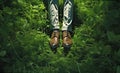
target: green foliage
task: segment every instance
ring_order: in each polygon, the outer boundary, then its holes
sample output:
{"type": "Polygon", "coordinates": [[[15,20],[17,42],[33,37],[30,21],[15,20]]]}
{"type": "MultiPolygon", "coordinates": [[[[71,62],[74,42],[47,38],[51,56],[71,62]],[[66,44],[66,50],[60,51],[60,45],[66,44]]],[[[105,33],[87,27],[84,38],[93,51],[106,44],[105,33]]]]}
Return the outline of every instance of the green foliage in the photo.
{"type": "MultiPolygon", "coordinates": [[[[74,0],[74,8],[75,12],[74,17],[74,31],[75,33],[73,37],[73,45],[68,55],[66,56],[63,55],[63,48],[61,47],[58,48],[58,52],[54,55],[49,46],[49,35],[49,30],[50,26],[48,17],[47,16],[48,12],[45,7],[46,7],[42,0],[0,0],[0,71],[3,73],[119,73],[120,71],[120,39],[120,30],[119,32],[120,27],[119,22],[120,24],[119,18],[120,20],[120,6],[119,1],[111,1],[97,0],[99,1],[91,0],[74,0]]],[[[63,1],[61,0],[60,1],[60,6],[62,6],[63,1]]],[[[60,12],[62,12],[62,9],[60,9],[60,12]]]]}

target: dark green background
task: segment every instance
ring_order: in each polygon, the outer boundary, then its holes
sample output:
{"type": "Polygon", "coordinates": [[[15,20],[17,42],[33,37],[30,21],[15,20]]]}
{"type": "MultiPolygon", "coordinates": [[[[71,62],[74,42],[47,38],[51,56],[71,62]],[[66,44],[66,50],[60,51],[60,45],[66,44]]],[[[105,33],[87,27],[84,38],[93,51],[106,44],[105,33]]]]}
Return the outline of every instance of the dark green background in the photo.
{"type": "MultiPolygon", "coordinates": [[[[48,18],[47,4],[47,0],[0,0],[0,69],[1,73],[120,73],[120,1],[118,0],[111,1],[99,0],[75,0],[74,3],[74,18],[72,26],[73,26],[73,45],[68,55],[66,56],[63,55],[63,47],[60,46],[57,53],[55,55],[50,49],[49,44],[51,29],[50,22],[48,18]]],[[[61,18],[60,24],[62,21],[62,11],[58,11],[60,12],[60,20],[61,18]]],[[[60,10],[62,10],[62,1],[60,0],[60,10]]]]}

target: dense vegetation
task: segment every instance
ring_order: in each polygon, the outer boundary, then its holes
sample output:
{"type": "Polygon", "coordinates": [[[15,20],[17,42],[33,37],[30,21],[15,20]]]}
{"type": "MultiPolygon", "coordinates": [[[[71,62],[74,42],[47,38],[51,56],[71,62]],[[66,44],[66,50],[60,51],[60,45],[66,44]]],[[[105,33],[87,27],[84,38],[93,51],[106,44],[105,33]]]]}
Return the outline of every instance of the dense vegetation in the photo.
{"type": "MultiPolygon", "coordinates": [[[[74,3],[74,17],[73,28],[74,32],[73,39],[73,45],[68,55],[66,56],[63,55],[63,47],[59,47],[57,53],[55,54],[50,50],[49,43],[51,27],[50,24],[48,17],[47,4],[47,0],[0,0],[0,71],[3,73],[120,73],[120,20],[120,1],[118,0],[111,1],[97,0],[99,1],[93,0],[75,0],[74,3]]],[[[59,0],[60,2],[60,6],[62,6],[63,1],[59,0]]],[[[60,20],[61,18],[63,16],[60,16],[60,20]]]]}

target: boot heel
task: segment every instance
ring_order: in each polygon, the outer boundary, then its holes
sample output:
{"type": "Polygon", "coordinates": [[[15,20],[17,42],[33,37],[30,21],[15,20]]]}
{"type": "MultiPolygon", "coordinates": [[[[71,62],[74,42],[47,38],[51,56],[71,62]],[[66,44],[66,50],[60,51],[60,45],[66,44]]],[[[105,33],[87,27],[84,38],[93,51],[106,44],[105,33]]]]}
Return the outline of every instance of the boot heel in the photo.
{"type": "Polygon", "coordinates": [[[64,50],[63,51],[65,56],[69,53],[71,46],[72,45],[63,45],[64,50]]]}

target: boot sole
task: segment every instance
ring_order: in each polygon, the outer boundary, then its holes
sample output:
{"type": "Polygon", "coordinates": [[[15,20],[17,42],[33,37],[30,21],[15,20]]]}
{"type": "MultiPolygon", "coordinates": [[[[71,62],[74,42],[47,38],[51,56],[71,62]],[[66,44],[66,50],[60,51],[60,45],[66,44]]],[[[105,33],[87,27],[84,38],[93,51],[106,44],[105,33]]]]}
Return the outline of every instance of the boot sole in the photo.
{"type": "Polygon", "coordinates": [[[50,44],[49,42],[50,47],[54,54],[55,53],[57,52],[57,47],[58,49],[59,45],[53,45],[55,46],[50,45],[50,44]]]}
{"type": "Polygon", "coordinates": [[[62,45],[64,49],[65,50],[63,50],[65,55],[67,55],[69,53],[71,46],[72,45],[62,45]]]}

